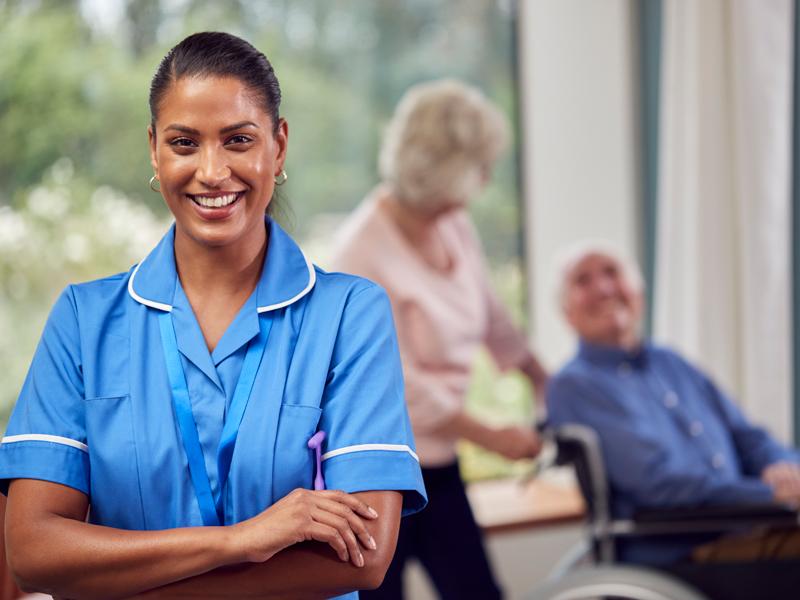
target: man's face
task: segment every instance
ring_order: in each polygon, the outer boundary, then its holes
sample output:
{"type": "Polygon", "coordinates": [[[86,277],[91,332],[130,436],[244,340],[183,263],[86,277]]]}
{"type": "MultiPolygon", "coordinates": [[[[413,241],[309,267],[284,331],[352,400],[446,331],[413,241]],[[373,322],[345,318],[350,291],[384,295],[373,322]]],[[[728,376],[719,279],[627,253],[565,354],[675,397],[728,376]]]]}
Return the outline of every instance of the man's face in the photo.
{"type": "Polygon", "coordinates": [[[592,253],[580,260],[566,275],[565,292],[563,300],[566,318],[578,335],[586,341],[605,345],[620,346],[629,344],[638,340],[638,327],[643,305],[642,292],[628,280],[621,264],[614,258],[598,253],[592,253]]]}

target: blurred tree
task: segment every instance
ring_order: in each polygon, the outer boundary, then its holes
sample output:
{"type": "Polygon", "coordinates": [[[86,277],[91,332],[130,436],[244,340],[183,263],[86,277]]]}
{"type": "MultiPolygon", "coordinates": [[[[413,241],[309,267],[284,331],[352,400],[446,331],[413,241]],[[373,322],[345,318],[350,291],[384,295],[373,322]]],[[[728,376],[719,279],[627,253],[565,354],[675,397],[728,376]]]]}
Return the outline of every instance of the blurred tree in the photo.
{"type": "MultiPolygon", "coordinates": [[[[297,174],[284,191],[295,216],[296,233],[302,235],[314,214],[351,209],[376,180],[376,157],[382,128],[404,89],[415,82],[441,76],[458,76],[481,87],[513,116],[514,106],[510,17],[491,0],[408,0],[399,3],[392,0],[296,0],[271,3],[137,0],[106,0],[106,7],[118,5],[119,23],[100,29],[87,3],[76,1],[6,2],[0,15],[0,135],[15,142],[0,147],[0,202],[14,202],[14,197],[39,181],[45,169],[61,156],[71,157],[80,176],[101,185],[109,185],[161,211],[161,200],[146,189],[150,171],[145,140],[148,120],[147,97],[150,77],[170,44],[189,32],[202,29],[226,29],[246,36],[269,55],[284,86],[284,109],[292,131],[289,167],[297,174]]],[[[476,219],[493,260],[506,261],[519,254],[516,217],[518,197],[512,159],[501,165],[486,202],[475,205],[476,219]]]]}
{"type": "Polygon", "coordinates": [[[125,11],[128,27],[131,50],[136,57],[142,57],[156,42],[160,24],[162,20],[161,2],[157,0],[126,0],[125,11]]]}

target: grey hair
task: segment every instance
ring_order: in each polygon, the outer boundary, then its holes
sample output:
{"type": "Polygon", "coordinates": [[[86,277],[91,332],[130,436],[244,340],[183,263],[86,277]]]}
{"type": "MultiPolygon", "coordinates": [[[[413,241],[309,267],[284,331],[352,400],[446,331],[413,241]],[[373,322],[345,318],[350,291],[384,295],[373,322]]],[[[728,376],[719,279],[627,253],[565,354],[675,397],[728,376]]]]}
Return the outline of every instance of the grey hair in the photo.
{"type": "Polygon", "coordinates": [[[556,295],[560,308],[565,308],[569,279],[574,269],[584,260],[590,256],[600,256],[611,259],[620,265],[624,279],[630,284],[635,291],[641,293],[644,289],[644,279],[637,263],[631,259],[613,243],[607,240],[597,239],[591,239],[576,242],[562,249],[557,255],[555,261],[556,295]]]}
{"type": "Polygon", "coordinates": [[[506,119],[497,107],[486,98],[480,90],[453,79],[443,79],[415,85],[408,89],[398,104],[385,132],[379,158],[380,175],[397,200],[415,205],[469,201],[482,187],[484,172],[490,169],[508,143],[509,127],[506,119]]]}

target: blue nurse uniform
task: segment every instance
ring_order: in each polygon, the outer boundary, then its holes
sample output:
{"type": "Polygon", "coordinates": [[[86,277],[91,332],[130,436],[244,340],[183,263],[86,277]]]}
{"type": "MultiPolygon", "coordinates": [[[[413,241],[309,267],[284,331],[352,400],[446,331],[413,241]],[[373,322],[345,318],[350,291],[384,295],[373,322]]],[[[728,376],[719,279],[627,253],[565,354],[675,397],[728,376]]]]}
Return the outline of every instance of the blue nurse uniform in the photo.
{"type": "Polygon", "coordinates": [[[169,311],[211,491],[218,498],[217,450],[249,342],[259,335],[263,319],[271,320],[266,345],[238,431],[221,503],[221,520],[230,525],[255,516],[297,487],[312,488],[316,457],[306,444],[316,431],[325,431],[322,470],[328,488],[347,491],[402,490],[404,516],[423,508],[426,497],[404,400],[401,366],[389,301],[381,288],[365,279],[339,273],[327,273],[310,263],[296,244],[274,221],[267,219],[268,247],[260,282],[210,354],[176,272],[173,247],[174,225],[147,258],[126,273],[66,288],[53,307],[0,448],[0,491],[7,492],[9,480],[19,478],[47,480],[75,488],[90,496],[90,522],[127,530],[151,530],[204,525],[175,414],[158,316],[169,311]]]}

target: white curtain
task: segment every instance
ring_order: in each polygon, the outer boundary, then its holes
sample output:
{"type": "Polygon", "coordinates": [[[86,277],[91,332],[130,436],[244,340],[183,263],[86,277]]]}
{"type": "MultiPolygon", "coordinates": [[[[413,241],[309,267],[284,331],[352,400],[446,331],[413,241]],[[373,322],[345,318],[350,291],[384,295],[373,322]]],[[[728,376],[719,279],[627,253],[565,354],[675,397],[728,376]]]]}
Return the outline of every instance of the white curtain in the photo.
{"type": "Polygon", "coordinates": [[[791,202],[791,136],[792,128],[793,2],[789,0],[665,0],[663,24],[658,231],[654,316],[655,338],[680,350],[704,367],[744,408],[747,414],[787,442],[792,437],[791,202]]]}

